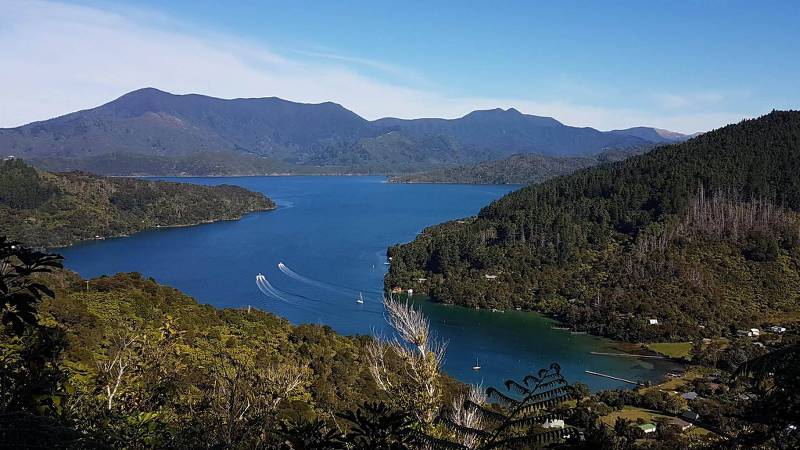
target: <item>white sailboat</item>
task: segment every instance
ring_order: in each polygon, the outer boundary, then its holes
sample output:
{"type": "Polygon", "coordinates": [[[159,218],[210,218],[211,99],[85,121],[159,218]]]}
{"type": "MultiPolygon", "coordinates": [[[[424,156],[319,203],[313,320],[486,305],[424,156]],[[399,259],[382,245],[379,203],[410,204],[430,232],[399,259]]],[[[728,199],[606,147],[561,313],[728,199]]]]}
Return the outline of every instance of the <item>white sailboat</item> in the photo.
{"type": "Polygon", "coordinates": [[[474,366],[473,365],[472,370],[477,371],[481,370],[481,367],[479,363],[477,358],[476,357],[476,362],[474,366]]]}
{"type": "Polygon", "coordinates": [[[364,301],[363,297],[361,293],[359,293],[359,297],[356,299],[356,303],[359,304],[363,304],[364,302],[364,301]]]}

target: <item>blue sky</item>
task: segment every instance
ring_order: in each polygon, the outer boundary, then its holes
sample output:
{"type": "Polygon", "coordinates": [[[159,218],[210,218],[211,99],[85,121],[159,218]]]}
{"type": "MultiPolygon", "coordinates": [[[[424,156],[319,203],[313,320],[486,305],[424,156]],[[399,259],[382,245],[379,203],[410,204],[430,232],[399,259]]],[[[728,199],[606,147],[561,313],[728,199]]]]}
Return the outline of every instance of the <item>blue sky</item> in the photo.
{"type": "Polygon", "coordinates": [[[800,102],[800,26],[800,3],[795,1],[481,2],[279,2],[145,1],[129,2],[83,1],[63,3],[0,1],[10,13],[0,20],[0,44],[20,49],[7,57],[17,71],[2,83],[0,95],[13,101],[0,109],[0,126],[11,126],[107,101],[133,88],[150,85],[175,92],[198,92],[224,97],[273,95],[297,101],[336,101],[368,118],[437,116],[456,117],[476,108],[514,107],[528,113],[552,116],[569,124],[607,129],[638,125],[658,126],[686,132],[705,130],[777,109],[799,108],[800,102]],[[24,76],[38,67],[46,68],[51,82],[59,73],[68,79],[43,92],[33,84],[49,78],[24,76]],[[10,89],[15,80],[28,87],[10,89]],[[91,74],[75,74],[85,67],[91,74]]]}

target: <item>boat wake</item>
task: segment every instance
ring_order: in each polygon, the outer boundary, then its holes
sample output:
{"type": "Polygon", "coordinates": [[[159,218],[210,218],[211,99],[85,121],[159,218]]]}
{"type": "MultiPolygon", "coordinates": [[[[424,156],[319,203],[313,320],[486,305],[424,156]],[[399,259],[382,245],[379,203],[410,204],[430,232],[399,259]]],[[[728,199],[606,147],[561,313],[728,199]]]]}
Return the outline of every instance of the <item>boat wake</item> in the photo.
{"type": "Polygon", "coordinates": [[[289,277],[301,282],[320,288],[348,296],[363,292],[382,295],[382,292],[371,290],[354,288],[346,286],[314,279],[300,274],[291,269],[280,261],[277,266],[279,270],[289,277]]]}

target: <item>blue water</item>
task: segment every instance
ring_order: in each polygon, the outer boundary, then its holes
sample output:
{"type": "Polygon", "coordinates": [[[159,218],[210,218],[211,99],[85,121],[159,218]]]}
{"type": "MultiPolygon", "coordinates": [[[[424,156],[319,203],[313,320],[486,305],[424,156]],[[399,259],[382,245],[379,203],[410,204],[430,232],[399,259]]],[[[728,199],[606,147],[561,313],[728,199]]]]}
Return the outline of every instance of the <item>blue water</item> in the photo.
{"type": "MultiPolygon", "coordinates": [[[[275,211],[251,214],[237,221],[146,231],[130,237],[89,242],[58,250],[64,255],[66,265],[87,278],[123,271],[136,271],[182,290],[201,301],[219,307],[251,306],[267,310],[296,323],[326,324],[343,334],[388,334],[381,301],[387,246],[412,240],[424,227],[477,213],[480,208],[515,188],[511,186],[388,184],[383,177],[241,177],[233,178],[181,178],[176,181],[210,185],[233,184],[266,194],[279,205],[275,211]],[[262,273],[287,302],[260,293],[255,283],[256,274],[262,273]],[[292,279],[276,267],[281,261],[291,270],[313,281],[292,279]],[[362,292],[366,303],[356,304],[357,292],[362,292]]],[[[586,375],[583,370],[592,370],[631,379],[658,379],[668,367],[665,363],[589,355],[589,351],[610,351],[611,342],[551,329],[552,322],[538,315],[513,311],[498,313],[420,302],[439,337],[449,342],[444,369],[460,380],[499,386],[507,377],[519,378],[552,362],[559,362],[567,376],[596,389],[625,386],[615,381],[586,375]],[[471,370],[477,358],[483,368],[478,373],[471,370]]]]}

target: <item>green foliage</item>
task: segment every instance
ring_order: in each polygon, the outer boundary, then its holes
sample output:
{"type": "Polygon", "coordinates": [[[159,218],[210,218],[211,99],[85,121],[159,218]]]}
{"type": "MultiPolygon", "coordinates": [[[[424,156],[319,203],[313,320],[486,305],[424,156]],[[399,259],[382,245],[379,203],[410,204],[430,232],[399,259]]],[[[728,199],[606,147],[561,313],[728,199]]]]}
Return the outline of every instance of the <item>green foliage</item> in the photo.
{"type": "Polygon", "coordinates": [[[630,341],[676,341],[723,334],[731,328],[747,328],[800,311],[800,260],[799,233],[800,185],[800,112],[778,112],[710,132],[681,144],[662,147],[619,163],[594,167],[515,191],[483,209],[476,218],[451,222],[424,230],[414,242],[388,249],[392,261],[385,288],[416,286],[439,302],[504,309],[519,307],[543,311],[570,324],[575,328],[630,341]],[[717,218],[754,217],[739,228],[714,227],[717,218]],[[711,200],[703,200],[702,192],[716,192],[711,200]],[[660,326],[648,326],[648,318],[658,319],[660,326]],[[420,287],[416,278],[428,278],[420,287]]]}
{"type": "Polygon", "coordinates": [[[20,160],[13,159],[0,162],[0,205],[15,209],[28,209],[37,208],[59,192],[56,186],[41,179],[37,171],[20,160]]]}
{"type": "Polygon", "coordinates": [[[593,157],[568,157],[550,156],[535,154],[515,154],[503,159],[487,161],[476,164],[445,168],[406,175],[390,177],[390,182],[407,183],[452,183],[475,184],[529,184],[538,183],[554,177],[569,174],[581,169],[607,162],[623,160],[630,156],[643,153],[651,147],[646,146],[641,148],[603,152],[593,157]]]}
{"type": "Polygon", "coordinates": [[[4,237],[0,235],[0,300],[2,304],[2,326],[9,326],[16,335],[21,335],[27,327],[37,325],[36,308],[43,297],[53,297],[53,293],[49,288],[35,279],[33,275],[51,272],[54,269],[62,267],[60,256],[32,250],[17,242],[9,241],[4,237]]]}
{"type": "Polygon", "coordinates": [[[55,174],[37,171],[18,160],[0,162],[0,227],[9,237],[37,246],[53,246],[66,245],[83,240],[123,235],[158,226],[180,226],[222,220],[236,219],[248,212],[268,210],[275,207],[273,202],[261,194],[248,191],[239,187],[226,185],[208,186],[124,178],[107,178],[76,172],[55,174]]]}

